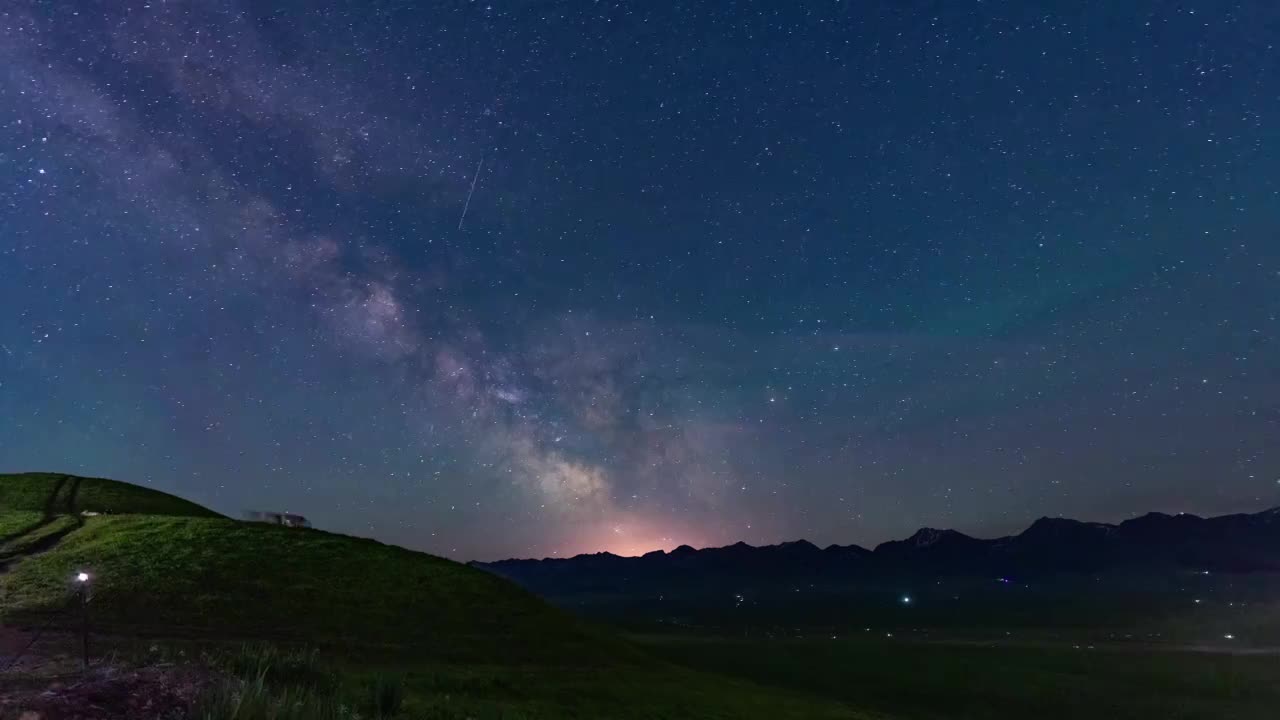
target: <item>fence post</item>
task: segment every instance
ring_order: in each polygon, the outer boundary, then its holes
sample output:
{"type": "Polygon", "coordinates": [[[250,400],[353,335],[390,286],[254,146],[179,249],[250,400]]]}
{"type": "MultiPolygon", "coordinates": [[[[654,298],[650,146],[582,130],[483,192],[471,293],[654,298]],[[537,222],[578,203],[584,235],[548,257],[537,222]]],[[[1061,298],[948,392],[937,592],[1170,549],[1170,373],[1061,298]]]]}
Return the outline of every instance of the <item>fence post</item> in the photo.
{"type": "Polygon", "coordinates": [[[75,578],[79,587],[78,595],[81,613],[82,656],[83,666],[87,671],[90,663],[89,646],[90,623],[89,614],[89,594],[91,577],[87,572],[79,571],[75,578]]]}
{"type": "Polygon", "coordinates": [[[89,606],[87,594],[87,588],[82,588],[81,594],[82,616],[82,641],[83,663],[85,669],[88,669],[90,663],[89,646],[89,606]]]}

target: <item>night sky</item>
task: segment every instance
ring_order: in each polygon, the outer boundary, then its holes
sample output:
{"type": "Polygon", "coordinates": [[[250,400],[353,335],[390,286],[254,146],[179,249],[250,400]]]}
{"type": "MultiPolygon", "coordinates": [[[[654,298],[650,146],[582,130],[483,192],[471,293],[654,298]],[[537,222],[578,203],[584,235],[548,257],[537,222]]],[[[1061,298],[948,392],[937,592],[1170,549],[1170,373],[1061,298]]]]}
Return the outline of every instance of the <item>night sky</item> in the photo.
{"type": "Polygon", "coordinates": [[[0,471],[54,470],[143,482],[237,516],[250,509],[302,512],[317,525],[468,560],[791,540],[872,544],[930,525],[990,536],[1018,530],[1042,514],[1112,521],[1152,510],[1214,514],[1280,505],[1280,6],[1272,0],[703,1],[237,2],[230,0],[5,1],[0,9],[0,471]]]}

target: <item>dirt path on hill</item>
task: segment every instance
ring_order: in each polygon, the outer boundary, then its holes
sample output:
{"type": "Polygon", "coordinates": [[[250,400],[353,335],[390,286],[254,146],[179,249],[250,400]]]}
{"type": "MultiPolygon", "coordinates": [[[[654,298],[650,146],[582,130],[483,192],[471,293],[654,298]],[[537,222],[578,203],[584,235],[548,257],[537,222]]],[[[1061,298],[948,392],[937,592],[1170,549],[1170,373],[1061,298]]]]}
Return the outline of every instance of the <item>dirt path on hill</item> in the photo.
{"type": "MultiPolygon", "coordinates": [[[[84,520],[76,508],[76,499],[80,488],[81,478],[74,478],[66,494],[65,501],[60,508],[59,498],[68,479],[63,476],[54,487],[46,501],[42,519],[37,523],[3,539],[0,544],[14,543],[45,528],[61,517],[71,517],[74,522],[65,528],[49,534],[32,543],[0,555],[0,578],[4,577],[12,568],[22,561],[51,550],[67,535],[84,526],[84,520]]],[[[38,638],[38,634],[27,629],[10,626],[0,623],[0,671],[14,669],[9,667],[22,655],[30,652],[32,642],[38,638]]]]}
{"type": "Polygon", "coordinates": [[[17,562],[51,550],[67,535],[84,526],[84,519],[77,510],[76,501],[81,483],[81,478],[73,478],[61,504],[59,500],[67,483],[68,477],[61,477],[46,500],[42,517],[40,521],[0,540],[0,546],[20,541],[24,538],[39,532],[61,517],[71,517],[74,523],[66,528],[47,535],[32,543],[15,550],[0,553],[0,576],[4,576],[17,562]]]}
{"type": "MultiPolygon", "coordinates": [[[[46,500],[41,519],[34,523],[15,532],[0,538],[0,547],[37,531],[51,522],[57,517],[57,498],[66,482],[68,477],[62,476],[59,480],[46,500]]],[[[1,564],[4,557],[0,557],[1,564]]],[[[0,567],[0,573],[4,568],[0,567]]]]}

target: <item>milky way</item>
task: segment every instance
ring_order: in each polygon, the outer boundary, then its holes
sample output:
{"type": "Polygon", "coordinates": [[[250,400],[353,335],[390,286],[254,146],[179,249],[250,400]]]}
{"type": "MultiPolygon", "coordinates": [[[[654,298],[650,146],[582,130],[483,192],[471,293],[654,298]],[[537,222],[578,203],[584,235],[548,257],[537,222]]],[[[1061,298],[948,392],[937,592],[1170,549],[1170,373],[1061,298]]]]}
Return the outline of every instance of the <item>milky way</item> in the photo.
{"type": "Polygon", "coordinates": [[[456,557],[481,558],[784,540],[874,543],[931,524],[988,535],[1020,528],[1040,514],[1115,520],[1150,510],[1223,513],[1280,503],[1280,65],[1280,13],[1271,2],[812,2],[447,2],[441,3],[13,2],[0,12],[0,470],[52,469],[149,483],[235,515],[251,509],[299,511],[319,525],[456,557]]]}

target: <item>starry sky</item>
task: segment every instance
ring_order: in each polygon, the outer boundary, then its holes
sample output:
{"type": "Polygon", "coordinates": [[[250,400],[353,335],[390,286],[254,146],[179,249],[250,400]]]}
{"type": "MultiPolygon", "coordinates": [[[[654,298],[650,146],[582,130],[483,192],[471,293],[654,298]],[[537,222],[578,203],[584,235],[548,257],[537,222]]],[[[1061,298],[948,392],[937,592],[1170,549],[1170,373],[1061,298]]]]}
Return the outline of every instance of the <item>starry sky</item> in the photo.
{"type": "Polygon", "coordinates": [[[250,509],[299,511],[318,525],[466,560],[790,540],[872,544],[930,525],[990,536],[1018,530],[1042,514],[1111,521],[1152,510],[1212,514],[1280,505],[1280,6],[1269,0],[461,1],[7,0],[0,9],[0,469],[74,472],[146,483],[237,516],[250,509]]]}

